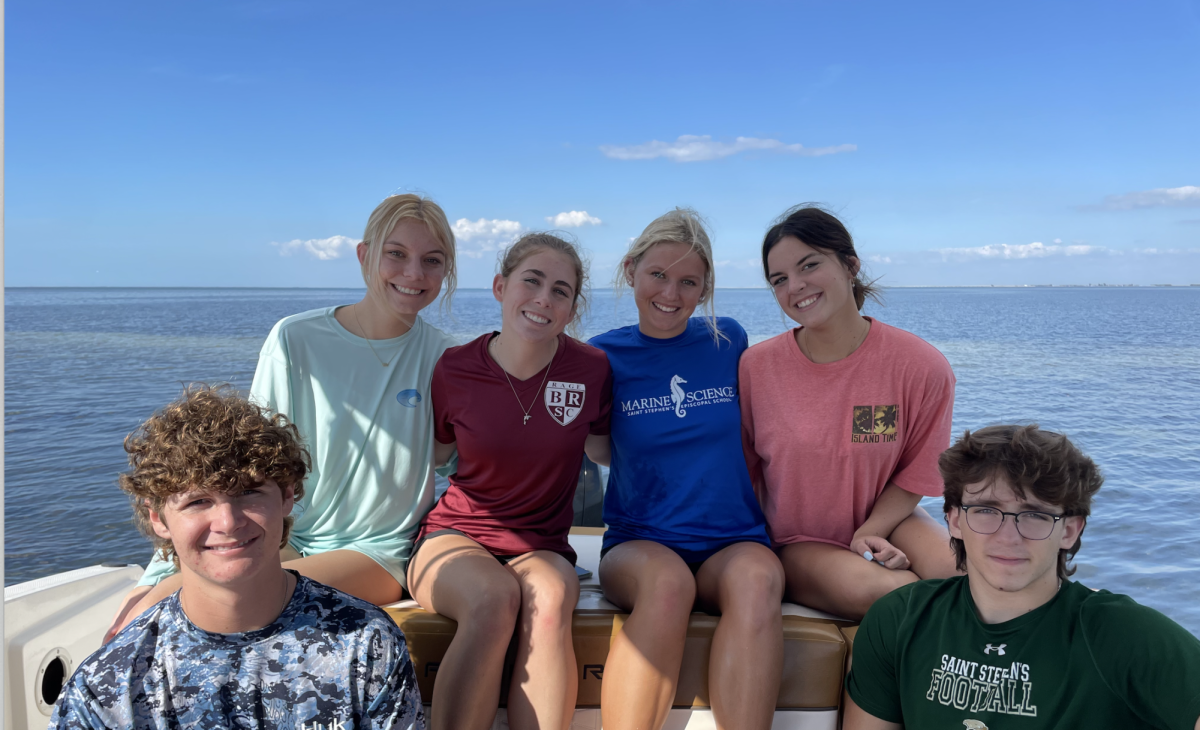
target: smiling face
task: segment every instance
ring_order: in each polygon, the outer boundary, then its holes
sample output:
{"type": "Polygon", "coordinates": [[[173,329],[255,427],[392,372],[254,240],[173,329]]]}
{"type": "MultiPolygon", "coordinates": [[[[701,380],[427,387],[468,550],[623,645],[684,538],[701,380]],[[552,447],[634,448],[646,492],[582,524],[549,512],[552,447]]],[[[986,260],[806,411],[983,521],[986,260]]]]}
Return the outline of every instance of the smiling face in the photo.
{"type": "MultiPolygon", "coordinates": [[[[807,328],[818,328],[831,320],[847,316],[856,316],[858,312],[852,288],[853,277],[856,272],[849,269],[833,253],[811,247],[792,236],[784,236],[769,252],[767,257],[768,281],[779,304],[788,317],[807,328]]],[[[852,260],[856,270],[858,261],[852,260]]]]}
{"type": "MultiPolygon", "coordinates": [[[[369,297],[375,305],[410,323],[417,313],[435,300],[441,289],[446,273],[446,254],[438,240],[421,220],[403,218],[382,243],[377,277],[369,287],[369,297]]],[[[365,262],[370,252],[367,243],[359,243],[357,251],[360,263],[365,262]]]]}
{"type": "Polygon", "coordinates": [[[575,317],[576,290],[579,284],[574,264],[567,256],[546,248],[539,248],[519,262],[508,277],[497,275],[493,283],[493,294],[502,305],[502,334],[533,342],[542,342],[556,338],[575,317]]]}
{"type": "Polygon", "coordinates": [[[682,334],[687,328],[688,320],[703,297],[707,270],[704,260],[691,246],[683,243],[666,242],[653,245],[635,265],[628,261],[625,267],[627,279],[632,287],[639,314],[639,330],[649,337],[664,339],[682,334]]]}
{"type": "Polygon", "coordinates": [[[294,491],[290,486],[282,490],[274,481],[268,480],[236,495],[198,491],[185,492],[171,496],[160,511],[150,510],[149,520],[154,532],[160,537],[169,540],[179,558],[181,570],[209,583],[229,587],[244,586],[265,570],[277,570],[285,517],[291,512],[294,491]]]}
{"type": "MultiPolygon", "coordinates": [[[[1056,592],[1058,584],[1057,569],[1059,550],[1072,548],[1084,527],[1084,518],[1080,516],[1065,517],[1056,523],[1049,537],[1043,540],[1031,540],[1021,536],[1012,516],[1006,516],[999,530],[990,535],[978,533],[971,529],[963,509],[953,509],[947,515],[950,535],[963,541],[966,552],[967,573],[972,581],[979,580],[994,592],[1015,593],[1027,591],[1032,595],[1056,592]]],[[[1039,500],[1028,492],[1019,500],[1005,478],[998,477],[991,481],[966,485],[962,496],[964,504],[988,506],[1006,512],[1038,511],[1056,515],[1062,514],[1062,509],[1039,500]]]]}

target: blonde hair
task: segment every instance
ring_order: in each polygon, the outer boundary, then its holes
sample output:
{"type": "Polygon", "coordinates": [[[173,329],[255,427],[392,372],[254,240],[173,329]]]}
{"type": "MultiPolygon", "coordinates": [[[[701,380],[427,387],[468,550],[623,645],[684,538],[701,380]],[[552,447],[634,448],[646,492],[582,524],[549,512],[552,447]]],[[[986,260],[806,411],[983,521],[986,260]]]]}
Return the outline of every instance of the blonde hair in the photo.
{"type": "Polygon", "coordinates": [[[380,294],[383,285],[379,277],[374,275],[379,271],[383,243],[402,219],[412,219],[422,222],[439,243],[446,258],[444,282],[445,289],[441,304],[449,311],[452,296],[456,289],[455,236],[442,208],[430,199],[413,194],[399,194],[386,197],[370,214],[363,236],[363,241],[369,247],[362,263],[362,274],[368,289],[380,294]]]}
{"type": "Polygon", "coordinates": [[[614,289],[619,295],[623,287],[632,285],[632,273],[650,249],[659,243],[677,243],[690,246],[690,253],[694,252],[699,256],[706,268],[701,297],[698,303],[704,307],[704,321],[715,341],[729,340],[717,327],[713,298],[715,286],[715,268],[708,225],[702,216],[691,208],[677,207],[651,222],[633,242],[619,263],[614,280],[614,289]]]}
{"type": "Polygon", "coordinates": [[[578,244],[568,234],[558,231],[552,232],[531,232],[522,236],[504,250],[499,260],[499,275],[507,279],[525,259],[543,249],[554,251],[566,257],[574,266],[577,279],[573,300],[574,316],[566,328],[569,335],[578,339],[580,322],[587,309],[588,267],[584,254],[578,244]]]}

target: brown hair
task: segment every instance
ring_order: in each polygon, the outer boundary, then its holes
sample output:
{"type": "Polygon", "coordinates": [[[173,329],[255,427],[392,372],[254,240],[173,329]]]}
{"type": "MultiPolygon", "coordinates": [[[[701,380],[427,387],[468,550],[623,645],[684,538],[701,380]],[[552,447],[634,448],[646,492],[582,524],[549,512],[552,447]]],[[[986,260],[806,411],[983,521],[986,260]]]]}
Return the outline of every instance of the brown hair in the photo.
{"type": "MultiPolygon", "coordinates": [[[[153,543],[164,559],[180,564],[170,540],[155,535],[149,519],[149,511],[160,512],[171,496],[193,490],[236,494],[271,479],[284,489],[291,484],[296,501],[304,495],[303,480],[310,467],[309,455],[300,444],[300,432],[281,414],[268,415],[266,411],[237,394],[230,386],[193,385],[186,388],[182,396],[156,413],[123,441],[132,469],[118,477],[119,487],[132,497],[135,524],[153,543]]],[[[287,544],[292,518],[285,517],[281,548],[287,544]]]]}
{"type": "MultiPolygon", "coordinates": [[[[1027,492],[1038,500],[1061,508],[1065,516],[1078,516],[1089,517],[1092,498],[1104,483],[1099,467],[1064,435],[1040,429],[1036,424],[1026,425],[995,425],[967,432],[939,457],[939,469],[944,482],[944,510],[947,514],[962,507],[965,488],[973,484],[991,484],[998,478],[1004,478],[1017,498],[1024,498],[1027,492]]],[[[1058,577],[1064,579],[1076,571],[1067,565],[1081,547],[1081,538],[1071,548],[1059,550],[1058,577]]],[[[951,537],[958,570],[966,570],[966,553],[962,540],[951,537]]]]}
{"type": "Polygon", "coordinates": [[[791,236],[812,248],[832,253],[852,275],[853,294],[857,308],[861,311],[868,297],[882,304],[875,280],[867,281],[861,277],[861,260],[856,252],[852,237],[840,220],[816,204],[804,203],[790,209],[777,219],[765,236],[761,252],[764,276],[769,276],[768,254],[770,250],[784,238],[791,236]]]}
{"type": "Polygon", "coordinates": [[[576,313],[566,329],[572,335],[577,334],[578,325],[587,308],[588,267],[578,244],[568,238],[568,234],[557,232],[531,232],[522,236],[505,249],[500,259],[499,275],[507,279],[525,259],[543,249],[554,251],[566,257],[573,265],[577,278],[573,302],[576,313]]]}

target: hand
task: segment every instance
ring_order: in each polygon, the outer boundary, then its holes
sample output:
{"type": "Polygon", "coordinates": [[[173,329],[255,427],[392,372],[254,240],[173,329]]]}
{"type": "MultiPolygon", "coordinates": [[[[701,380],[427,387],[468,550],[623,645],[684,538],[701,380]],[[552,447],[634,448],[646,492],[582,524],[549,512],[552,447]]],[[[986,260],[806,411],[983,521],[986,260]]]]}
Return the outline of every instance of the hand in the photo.
{"type": "Polygon", "coordinates": [[[873,535],[856,536],[852,541],[849,549],[861,556],[867,552],[871,553],[873,560],[892,570],[902,570],[910,568],[910,562],[905,554],[884,538],[873,535]]]}
{"type": "Polygon", "coordinates": [[[132,619],[137,615],[129,615],[131,610],[151,591],[152,586],[137,586],[126,596],[119,608],[110,626],[106,631],[102,641],[102,645],[107,643],[132,619]]]}

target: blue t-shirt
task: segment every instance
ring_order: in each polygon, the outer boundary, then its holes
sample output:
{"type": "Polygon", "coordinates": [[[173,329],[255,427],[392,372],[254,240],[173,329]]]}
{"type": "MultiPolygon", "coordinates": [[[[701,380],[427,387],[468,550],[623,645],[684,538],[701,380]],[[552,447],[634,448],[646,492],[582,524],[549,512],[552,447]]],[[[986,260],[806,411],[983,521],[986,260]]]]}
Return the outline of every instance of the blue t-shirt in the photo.
{"type": "Polygon", "coordinates": [[[118,728],[125,730],[204,728],[359,730],[424,730],[423,710],[404,636],[394,622],[379,608],[299,575],[292,599],[274,622],[259,630],[237,634],[210,633],[195,626],[181,609],[178,592],[156,604],[80,665],[64,689],[50,721],[50,730],[118,728]]]}
{"type": "Polygon", "coordinates": [[[739,357],[748,346],[746,331],[732,318],[717,318],[717,325],[728,339],[717,343],[702,318],[692,318],[685,333],[665,340],[644,336],[635,324],[591,338],[591,345],[606,351],[613,372],[612,457],[604,503],[605,549],[629,540],[652,540],[678,551],[703,555],[739,541],[753,541],[769,545],[764,518],[752,487],[742,448],[737,379],[739,357]]]}

